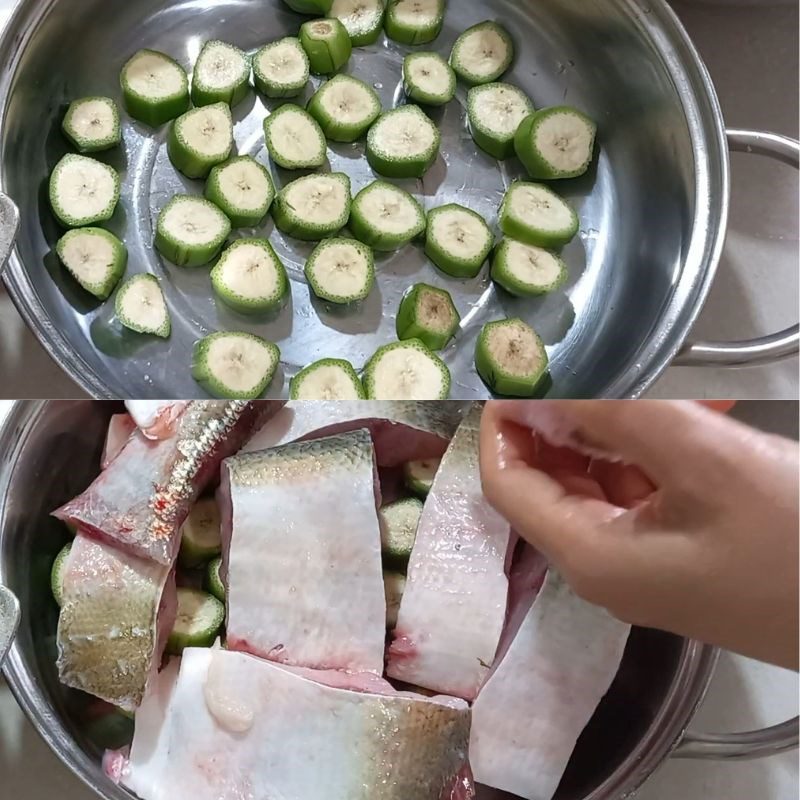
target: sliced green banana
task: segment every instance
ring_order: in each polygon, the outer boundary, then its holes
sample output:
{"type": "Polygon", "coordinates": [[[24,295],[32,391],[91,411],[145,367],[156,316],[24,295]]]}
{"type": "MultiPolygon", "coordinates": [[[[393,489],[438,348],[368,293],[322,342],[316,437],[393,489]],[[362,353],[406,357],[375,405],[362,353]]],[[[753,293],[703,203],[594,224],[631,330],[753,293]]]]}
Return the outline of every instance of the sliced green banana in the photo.
{"type": "Polygon", "coordinates": [[[231,231],[231,224],[223,212],[212,203],[200,197],[184,195],[177,195],[160,212],[156,228],[155,246],[164,257],[176,265],[189,267],[202,266],[214,259],[220,252],[231,231]]]}
{"type": "Polygon", "coordinates": [[[386,604],[386,622],[387,630],[392,630],[396,627],[398,618],[399,610],[407,580],[405,575],[399,572],[387,571],[383,573],[386,604]]]}
{"type": "Polygon", "coordinates": [[[226,590],[220,574],[222,563],[221,556],[213,559],[208,563],[206,573],[204,580],[204,588],[221,602],[224,603],[226,599],[226,590]]]}
{"type": "Polygon", "coordinates": [[[328,16],[339,20],[348,32],[352,46],[357,47],[370,45],[375,43],[379,37],[383,26],[384,8],[384,0],[333,0],[328,16]]]}
{"type": "Polygon", "coordinates": [[[284,169],[315,169],[322,166],[326,159],[327,146],[324,133],[315,119],[305,109],[293,104],[286,104],[277,109],[264,120],[264,129],[267,148],[273,161],[284,169]]]}
{"type": "Polygon", "coordinates": [[[398,178],[421,178],[434,163],[438,155],[442,138],[437,127],[417,105],[405,105],[382,114],[369,131],[367,139],[367,160],[374,171],[387,177],[398,178]]]}
{"type": "Polygon", "coordinates": [[[428,215],[425,253],[441,271],[451,276],[461,278],[473,278],[478,275],[487,259],[494,244],[494,235],[484,219],[474,211],[457,204],[451,204],[431,210],[428,215]]]}
{"type": "Polygon", "coordinates": [[[112,167],[89,157],[75,154],[67,154],[58,162],[51,175],[49,186],[49,198],[52,209],[57,219],[64,227],[71,228],[87,226],[109,220],[113,215],[120,197],[120,177],[112,167]]]}
{"type": "Polygon", "coordinates": [[[458,76],[467,83],[473,85],[490,83],[496,80],[508,70],[514,58],[514,44],[510,34],[501,26],[494,22],[486,21],[470,28],[460,35],[452,49],[450,62],[458,76]]]}
{"type": "Polygon", "coordinates": [[[126,247],[117,237],[104,229],[88,227],[68,231],[59,241],[56,246],[57,255],[64,266],[84,289],[99,299],[107,299],[125,272],[128,256],[126,247]]]}
{"type": "Polygon", "coordinates": [[[386,33],[389,38],[400,43],[412,45],[419,45],[431,42],[437,38],[441,31],[444,21],[446,0],[390,0],[387,6],[384,23],[386,33]]]}
{"type": "Polygon", "coordinates": [[[335,359],[323,359],[308,366],[298,373],[290,382],[290,399],[295,400],[353,400],[366,399],[366,394],[360,379],[351,364],[345,360],[335,359]]]}
{"type": "Polygon", "coordinates": [[[449,370],[443,361],[419,340],[409,340],[383,346],[372,357],[365,368],[364,381],[368,399],[377,400],[443,400],[448,398],[451,385],[451,378],[449,370]]]}
{"type": "Polygon", "coordinates": [[[293,10],[299,13],[311,15],[325,15],[330,11],[333,0],[284,0],[284,3],[293,10]]]}
{"type": "Polygon", "coordinates": [[[255,399],[262,395],[271,382],[280,363],[280,351],[276,345],[257,336],[243,332],[220,332],[209,335],[196,343],[193,351],[192,376],[210,395],[223,399],[255,399]]]}
{"type": "Polygon", "coordinates": [[[491,278],[511,294],[519,297],[536,296],[555,291],[563,285],[567,278],[567,268],[562,259],[556,254],[545,249],[506,238],[500,244],[496,249],[491,269],[491,278]]]}
{"type": "Polygon", "coordinates": [[[254,81],[257,89],[268,98],[290,98],[298,96],[305,88],[310,78],[310,66],[308,57],[298,38],[286,37],[264,47],[255,54],[253,61],[254,81]]]}
{"type": "Polygon", "coordinates": [[[290,293],[289,280],[284,266],[278,257],[269,241],[261,239],[238,239],[224,252],[211,272],[212,287],[219,298],[226,304],[235,310],[245,314],[267,313],[277,310],[284,304],[290,293]]]}
{"type": "Polygon", "coordinates": [[[478,373],[493,392],[499,395],[514,397],[532,397],[548,368],[548,358],[543,342],[533,329],[523,321],[515,318],[489,323],[482,329],[478,339],[475,359],[478,373]]]}
{"type": "Polygon", "coordinates": [[[136,53],[123,67],[120,79],[126,109],[130,116],[153,127],[158,127],[186,112],[190,107],[189,81],[185,70],[173,59],[160,52],[144,49],[136,53]]]}
{"type": "Polygon", "coordinates": [[[348,33],[343,24],[337,18],[315,20],[304,23],[300,29],[300,41],[308,57],[311,72],[318,75],[328,75],[336,72],[346,65],[352,54],[352,45],[348,33]]]}
{"type": "Polygon", "coordinates": [[[171,331],[171,322],[165,299],[158,279],[150,274],[143,273],[132,276],[120,287],[115,299],[115,313],[121,324],[130,330],[138,333],[152,335],[162,338],[169,338],[171,331]]]}
{"type": "Polygon", "coordinates": [[[168,139],[168,154],[173,166],[187,177],[195,179],[206,178],[213,167],[227,160],[233,148],[233,125],[230,108],[226,103],[218,103],[200,108],[193,109],[177,119],[172,125],[168,139]]]}
{"type": "Polygon", "coordinates": [[[59,607],[61,607],[63,602],[63,592],[64,578],[66,567],[66,563],[72,547],[71,541],[63,547],[57,555],[52,566],[50,583],[52,595],[59,607]]]}
{"type": "Polygon", "coordinates": [[[403,67],[404,89],[406,97],[420,104],[430,106],[442,106],[452,101],[456,94],[457,84],[456,74],[447,61],[438,54],[433,52],[421,52],[408,54],[404,60],[403,67]]]}
{"type": "Polygon", "coordinates": [[[191,97],[195,106],[206,106],[222,102],[231,107],[235,106],[245,98],[248,92],[251,68],[250,57],[237,47],[227,43],[214,40],[206,43],[201,50],[196,63],[193,76],[191,97]]]}
{"type": "Polygon", "coordinates": [[[426,228],[427,222],[424,210],[418,201],[406,191],[390,183],[378,180],[370,184],[360,191],[353,200],[349,225],[350,231],[360,241],[378,251],[389,252],[399,249],[423,234],[426,228]]]}
{"type": "Polygon", "coordinates": [[[561,179],[577,177],[585,173],[592,162],[596,132],[596,124],[583,113],[571,107],[561,106],[541,110],[532,114],[522,122],[515,136],[516,153],[533,179],[561,179]]]}
{"type": "Polygon", "coordinates": [[[275,191],[272,179],[268,171],[251,157],[243,156],[234,158],[212,169],[205,190],[205,197],[219,208],[229,219],[233,228],[255,227],[260,225],[269,210],[275,195],[275,191]]]}
{"type": "Polygon", "coordinates": [[[509,237],[528,244],[550,249],[557,249],[565,245],[573,239],[579,230],[579,218],[574,209],[562,198],[547,187],[539,184],[516,182],[508,190],[499,211],[499,224],[502,231],[509,237]]]}
{"type": "Polygon", "coordinates": [[[386,505],[379,510],[379,516],[381,524],[381,541],[383,562],[386,567],[401,572],[405,572],[416,538],[417,530],[423,509],[423,504],[418,498],[405,498],[386,505]]]}
{"type": "Polygon", "coordinates": [[[336,304],[343,305],[362,301],[370,294],[375,283],[374,257],[370,248],[358,241],[351,239],[338,238],[325,240],[318,245],[309,257],[305,267],[305,275],[314,294],[320,299],[336,304]]]}
{"type": "Polygon", "coordinates": [[[206,563],[221,553],[220,514],[216,500],[212,497],[202,498],[195,503],[181,529],[181,540],[179,556],[179,561],[183,567],[193,568],[206,563]]]}
{"type": "Polygon", "coordinates": [[[317,120],[327,139],[338,142],[351,143],[362,137],[381,114],[381,101],[374,89],[358,79],[345,75],[337,75],[322,85],[308,103],[307,110],[317,120]]]}
{"type": "Polygon", "coordinates": [[[62,124],[63,133],[79,152],[83,154],[108,150],[119,145],[122,137],[119,112],[114,101],[107,97],[88,97],[71,102],[62,124]]]}
{"type": "Polygon", "coordinates": [[[403,466],[403,473],[406,486],[413,492],[420,497],[424,499],[429,493],[441,462],[441,459],[427,459],[408,462],[403,466]]]}
{"type": "Polygon", "coordinates": [[[186,647],[211,647],[215,641],[224,621],[225,607],[217,598],[206,592],[194,589],[179,587],[177,591],[177,610],[176,619],[168,639],[166,650],[169,654],[180,655],[186,647]]]}
{"type": "Polygon", "coordinates": [[[453,302],[451,295],[446,291],[426,284],[421,283],[409,288],[401,302],[396,323],[397,335],[400,340],[417,339],[421,341],[430,349],[435,351],[444,349],[459,328],[460,316],[453,302]]]}
{"type": "Polygon", "coordinates": [[[343,173],[331,173],[304,176],[286,185],[279,194],[273,206],[273,216],[277,227],[286,234],[302,240],[311,241],[318,241],[335,234],[345,226],[349,217],[351,202],[349,177],[343,173]]]}
{"type": "Polygon", "coordinates": [[[515,153],[515,135],[521,124],[534,110],[530,99],[519,88],[503,83],[491,83],[474,87],[468,93],[467,107],[471,133],[476,144],[495,158],[503,160],[512,157],[515,153]]]}

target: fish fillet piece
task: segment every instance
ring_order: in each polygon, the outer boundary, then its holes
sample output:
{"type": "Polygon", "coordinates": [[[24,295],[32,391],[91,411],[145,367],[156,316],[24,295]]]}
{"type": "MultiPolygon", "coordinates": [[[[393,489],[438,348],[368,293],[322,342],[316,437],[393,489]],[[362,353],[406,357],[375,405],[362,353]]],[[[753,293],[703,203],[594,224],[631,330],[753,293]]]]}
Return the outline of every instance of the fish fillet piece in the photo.
{"type": "Polygon", "coordinates": [[[79,527],[85,532],[139,556],[152,559],[166,565],[172,564],[180,543],[180,529],[197,497],[217,475],[221,460],[237,451],[263,420],[278,410],[283,403],[270,401],[259,403],[239,401],[193,401],[186,406],[178,421],[175,433],[169,440],[152,441],[139,432],[133,434],[120,453],[84,492],[54,512],[55,517],[79,527]]]}
{"type": "Polygon", "coordinates": [[[155,401],[130,400],[125,401],[125,405],[134,422],[146,437],[152,439],[165,439],[173,435],[178,421],[188,401],[169,401],[165,400],[155,401]]]}
{"type": "Polygon", "coordinates": [[[379,520],[376,505],[376,475],[372,439],[366,429],[317,440],[290,444],[256,453],[242,454],[223,461],[221,490],[224,552],[227,577],[227,645],[290,665],[382,673],[385,637],[385,601],[382,572],[379,520]]]}
{"type": "Polygon", "coordinates": [[[413,460],[440,457],[444,452],[458,425],[463,404],[454,402],[318,401],[294,401],[289,403],[255,435],[244,449],[248,451],[256,451],[295,441],[315,438],[365,428],[372,434],[375,446],[377,462],[380,467],[391,467],[413,460]]]}
{"type": "Polygon", "coordinates": [[[475,697],[494,659],[504,625],[508,595],[507,559],[514,542],[509,525],[488,503],[482,494],[478,459],[479,429],[482,407],[476,404],[469,409],[443,459],[424,507],[409,565],[407,582],[389,655],[387,675],[404,682],[471,700],[475,697]]]}
{"type": "Polygon", "coordinates": [[[185,650],[174,689],[153,696],[152,708],[143,706],[145,724],[137,722],[130,760],[121,781],[144,800],[359,800],[464,800],[475,795],[455,792],[458,780],[464,781],[470,714],[467,704],[456,700],[400,697],[352,692],[323,685],[269,662],[238,652],[197,648],[185,650]]]}
{"type": "Polygon", "coordinates": [[[101,469],[106,469],[110,463],[122,450],[130,437],[136,429],[136,424],[133,419],[129,414],[115,414],[110,419],[103,450],[101,458],[101,469]]]}
{"type": "Polygon", "coordinates": [[[551,569],[508,650],[482,689],[474,704],[470,751],[470,759],[476,781],[531,800],[552,800],[577,741],[612,682],[619,668],[631,627],[615,619],[606,610],[591,605],[577,597],[558,573],[551,569]]]}
{"type": "Polygon", "coordinates": [[[141,702],[148,680],[157,669],[175,616],[176,601],[174,572],[167,566],[141,559],[80,534],[75,539],[65,568],[62,607],[60,612],[57,635],[59,679],[65,684],[89,693],[128,710],[134,710],[141,702]]]}

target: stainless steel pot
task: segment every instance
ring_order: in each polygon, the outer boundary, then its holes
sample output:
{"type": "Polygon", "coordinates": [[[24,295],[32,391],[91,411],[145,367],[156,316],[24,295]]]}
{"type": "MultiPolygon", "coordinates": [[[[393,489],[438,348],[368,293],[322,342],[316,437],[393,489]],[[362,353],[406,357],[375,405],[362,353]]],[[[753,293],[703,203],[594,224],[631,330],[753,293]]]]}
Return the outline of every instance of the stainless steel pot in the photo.
{"type": "MultiPolygon", "coordinates": [[[[293,280],[293,304],[275,320],[245,320],[214,303],[206,270],[177,269],[163,263],[152,248],[153,217],[173,193],[202,187],[180,178],[166,160],[163,135],[126,122],[124,151],[103,156],[123,173],[122,209],[109,226],[127,240],[131,271],[151,271],[163,280],[174,321],[170,343],[154,342],[122,331],[110,306],[93,301],[66,276],[52,253],[59,231],[48,208],[45,180],[67,147],[58,127],[67,101],[86,94],[120,95],[116,77],[124,58],[142,45],[165,50],[190,67],[203,40],[220,37],[250,49],[297,28],[299,20],[277,0],[257,4],[231,0],[200,4],[186,0],[81,0],[21,0],[0,43],[0,159],[0,189],[15,201],[6,201],[8,228],[0,247],[0,264],[11,254],[3,280],[23,316],[53,357],[88,392],[99,397],[195,397],[199,390],[188,372],[193,341],[212,330],[245,328],[279,343],[284,366],[271,391],[278,395],[298,368],[321,356],[339,355],[360,367],[378,346],[394,339],[394,316],[404,289],[420,280],[444,286],[453,293],[464,319],[460,334],[444,355],[454,374],[453,397],[468,398],[487,394],[472,365],[475,339],[483,322],[504,316],[524,316],[539,330],[552,355],[550,396],[637,396],[670,364],[736,366],[773,360],[798,351],[798,328],[750,341],[733,343],[685,342],[712,284],[726,233],[729,197],[729,148],[768,155],[798,166],[798,143],[781,136],[725,129],[712,83],[695,49],[665,0],[541,0],[532,4],[504,0],[466,0],[451,5],[445,30],[435,45],[445,55],[458,32],[473,22],[496,17],[514,31],[519,44],[517,61],[508,79],[526,89],[538,106],[567,102],[580,106],[600,122],[600,159],[590,175],[558,186],[580,207],[583,234],[564,251],[571,275],[565,292],[525,303],[497,293],[485,277],[463,283],[442,278],[415,247],[379,260],[379,288],[358,312],[334,312],[311,299],[301,269],[310,249],[266,227],[293,280]],[[23,226],[11,251],[14,204],[19,207],[23,226]],[[65,41],[78,44],[71,58],[60,57],[65,41]]],[[[493,219],[504,188],[522,173],[514,160],[501,165],[478,152],[465,129],[464,91],[437,119],[445,135],[444,155],[423,181],[408,184],[428,208],[456,198],[493,219]]],[[[349,70],[376,85],[386,107],[400,101],[400,48],[384,44],[355,52],[349,70]]],[[[268,110],[253,96],[235,112],[237,148],[265,160],[261,122],[268,110]]],[[[348,171],[358,189],[372,178],[359,145],[331,147],[330,168],[348,171]]],[[[278,185],[291,176],[276,171],[278,185]]]]}
{"type": "MultiPolygon", "coordinates": [[[[58,757],[105,800],[130,800],[130,794],[110,782],[100,768],[101,754],[80,725],[86,697],[59,684],[55,668],[55,637],[57,610],[50,596],[49,575],[52,560],[64,542],[64,530],[48,513],[84,488],[95,475],[108,419],[116,404],[85,401],[17,402],[0,431],[0,585],[4,584],[19,598],[23,619],[3,672],[19,703],[58,757]]],[[[636,629],[632,636],[618,677],[580,741],[558,793],[559,800],[609,800],[627,797],[669,756],[689,758],[746,758],[773,754],[797,745],[797,721],[751,733],[728,735],[704,735],[686,731],[711,681],[717,654],[715,649],[655,631],[636,629]]],[[[510,800],[509,796],[486,791],[480,800],[510,800]]],[[[3,627],[0,623],[0,654],[3,627]]]]}

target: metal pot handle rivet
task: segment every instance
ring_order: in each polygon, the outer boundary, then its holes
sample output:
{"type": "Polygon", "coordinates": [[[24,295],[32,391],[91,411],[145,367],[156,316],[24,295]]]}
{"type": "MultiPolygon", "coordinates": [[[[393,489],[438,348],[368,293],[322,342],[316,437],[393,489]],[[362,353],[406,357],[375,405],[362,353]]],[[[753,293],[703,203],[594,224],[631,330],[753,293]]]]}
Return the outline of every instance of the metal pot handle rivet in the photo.
{"type": "Polygon", "coordinates": [[[0,665],[1,667],[9,650],[19,625],[20,617],[20,609],[18,601],[14,594],[6,588],[0,585],[0,665]]]}
{"type": "Polygon", "coordinates": [[[0,272],[1,274],[6,265],[13,249],[16,238],[19,228],[20,218],[18,208],[10,198],[4,194],[0,192],[0,272]]]}
{"type": "MultiPolygon", "coordinates": [[[[800,352],[800,325],[796,325],[780,332],[753,339],[736,342],[688,342],[673,362],[675,366],[724,367],[737,367],[771,363],[800,352]]],[[[731,151],[765,156],[800,169],[800,142],[782,135],[748,130],[728,129],[727,136],[731,151]]]]}
{"type": "Polygon", "coordinates": [[[799,722],[797,717],[791,720],[759,730],[728,734],[707,734],[688,732],[674,752],[672,757],[688,759],[723,760],[741,760],[766,757],[796,748],[798,744],[799,722]]]}

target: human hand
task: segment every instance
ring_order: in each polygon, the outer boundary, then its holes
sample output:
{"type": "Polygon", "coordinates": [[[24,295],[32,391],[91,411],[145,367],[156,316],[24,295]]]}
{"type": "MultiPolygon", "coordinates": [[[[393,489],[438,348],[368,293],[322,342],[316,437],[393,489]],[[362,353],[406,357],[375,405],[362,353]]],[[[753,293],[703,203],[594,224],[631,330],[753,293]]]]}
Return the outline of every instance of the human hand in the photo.
{"type": "Polygon", "coordinates": [[[757,431],[693,402],[631,401],[501,401],[487,403],[481,429],[481,469],[484,491],[491,504],[510,521],[515,530],[545,555],[579,595],[633,624],[666,630],[794,669],[798,666],[798,444],[757,431]],[[616,456],[622,461],[584,456],[588,451],[616,456]]]}

